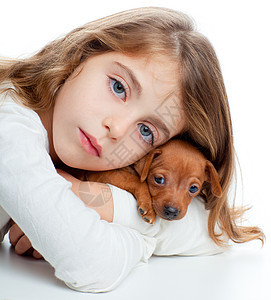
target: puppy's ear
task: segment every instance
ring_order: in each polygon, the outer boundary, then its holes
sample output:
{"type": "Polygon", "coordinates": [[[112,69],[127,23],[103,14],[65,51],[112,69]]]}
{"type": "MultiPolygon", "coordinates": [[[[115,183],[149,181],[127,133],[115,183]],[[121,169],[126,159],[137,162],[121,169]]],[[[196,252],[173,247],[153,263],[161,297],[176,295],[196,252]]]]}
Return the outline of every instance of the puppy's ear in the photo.
{"type": "Polygon", "coordinates": [[[161,154],[163,152],[159,149],[155,149],[151,151],[150,152],[139,160],[134,164],[134,167],[136,171],[140,177],[140,181],[142,182],[146,180],[152,162],[154,158],[161,154]]]}
{"type": "Polygon", "coordinates": [[[206,178],[205,180],[211,184],[211,191],[213,195],[219,198],[222,196],[222,190],[219,181],[218,174],[212,163],[210,161],[206,161],[206,165],[205,170],[206,178]]]}

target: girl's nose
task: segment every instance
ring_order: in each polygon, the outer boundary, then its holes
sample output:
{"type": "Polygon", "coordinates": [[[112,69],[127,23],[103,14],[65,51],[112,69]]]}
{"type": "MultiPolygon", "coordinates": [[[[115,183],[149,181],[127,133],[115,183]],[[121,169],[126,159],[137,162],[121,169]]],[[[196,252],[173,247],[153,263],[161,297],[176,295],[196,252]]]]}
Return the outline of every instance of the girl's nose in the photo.
{"type": "Polygon", "coordinates": [[[108,117],[104,119],[103,124],[107,132],[107,134],[110,138],[114,140],[118,140],[122,138],[127,132],[130,126],[131,122],[132,121],[128,119],[130,118],[120,117],[108,117]]]}

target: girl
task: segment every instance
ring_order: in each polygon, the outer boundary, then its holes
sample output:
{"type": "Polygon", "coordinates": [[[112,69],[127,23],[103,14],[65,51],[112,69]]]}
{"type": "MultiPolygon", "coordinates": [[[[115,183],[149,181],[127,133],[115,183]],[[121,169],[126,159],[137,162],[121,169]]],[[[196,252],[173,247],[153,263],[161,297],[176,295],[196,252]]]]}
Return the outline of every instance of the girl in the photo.
{"type": "Polygon", "coordinates": [[[207,39],[195,31],[191,20],[182,13],[162,8],[140,8],[121,13],[89,23],[73,31],[63,38],[52,42],[34,56],[23,60],[0,62],[0,77],[2,96],[0,124],[0,195],[2,236],[10,226],[10,216],[23,231],[18,233],[18,227],[14,227],[11,237],[19,253],[32,246],[55,268],[55,274],[71,288],[82,291],[98,292],[111,290],[122,281],[132,268],[152,255],[201,255],[221,252],[229,239],[235,242],[244,242],[265,237],[259,228],[253,227],[243,227],[236,225],[236,219],[242,212],[229,207],[227,196],[234,169],[234,155],[231,122],[227,98],[219,65],[213,49],[207,39]],[[103,170],[122,167],[131,164],[155,147],[164,143],[174,136],[178,136],[195,144],[214,165],[219,173],[223,196],[219,200],[211,194],[209,185],[204,186],[201,196],[193,201],[185,218],[179,221],[171,222],[158,219],[154,226],[144,223],[137,214],[136,203],[131,195],[113,186],[96,183],[83,183],[67,173],[55,168],[67,166],[71,167],[70,172],[78,170],[103,170]],[[25,249],[26,235],[31,240],[25,249]],[[96,201],[89,203],[89,196],[96,201]],[[88,201],[84,196],[88,193],[88,201]]]}

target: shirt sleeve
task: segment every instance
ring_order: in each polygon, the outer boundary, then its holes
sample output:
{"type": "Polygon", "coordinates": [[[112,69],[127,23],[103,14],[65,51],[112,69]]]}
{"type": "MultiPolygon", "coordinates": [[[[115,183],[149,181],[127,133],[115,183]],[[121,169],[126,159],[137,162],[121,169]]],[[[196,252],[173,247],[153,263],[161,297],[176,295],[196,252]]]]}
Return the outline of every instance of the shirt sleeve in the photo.
{"type": "Polygon", "coordinates": [[[35,113],[19,106],[15,107],[7,105],[0,106],[0,205],[14,220],[21,228],[29,238],[34,248],[54,267],[56,277],[64,281],[70,288],[86,292],[103,292],[111,290],[118,285],[139,262],[147,260],[152,253],[145,239],[139,231],[114,223],[109,223],[100,219],[99,215],[92,209],[85,206],[82,202],[71,190],[71,184],[59,175],[56,171],[48,153],[48,140],[38,116],[34,117],[35,113]]]}
{"type": "MultiPolygon", "coordinates": [[[[143,221],[137,212],[136,201],[131,194],[127,193],[125,196],[124,191],[110,185],[114,200],[114,222],[118,223],[138,231],[145,237],[149,249],[154,249],[153,254],[160,256],[178,255],[180,256],[211,255],[220,253],[226,250],[228,246],[222,247],[218,246],[209,236],[208,227],[208,223],[209,211],[206,210],[203,201],[198,197],[194,198],[188,208],[187,214],[181,220],[169,221],[164,220],[157,217],[155,224],[151,225],[143,221]],[[122,196],[119,195],[122,191],[122,196]]],[[[228,239],[224,234],[222,237],[227,245],[228,239]]],[[[217,228],[217,233],[222,233],[218,230],[217,228]]]]}
{"type": "MultiPolygon", "coordinates": [[[[159,234],[156,236],[157,240],[157,246],[154,252],[155,255],[165,256],[168,255],[191,256],[208,255],[218,254],[226,250],[228,246],[222,247],[217,245],[211,238],[208,231],[208,223],[209,211],[207,211],[201,198],[195,197],[190,204],[186,216],[180,220],[169,222],[161,219],[160,229],[159,234]]],[[[223,235],[223,239],[227,245],[228,238],[223,235]]],[[[218,229],[216,233],[220,233],[218,229]]]]}

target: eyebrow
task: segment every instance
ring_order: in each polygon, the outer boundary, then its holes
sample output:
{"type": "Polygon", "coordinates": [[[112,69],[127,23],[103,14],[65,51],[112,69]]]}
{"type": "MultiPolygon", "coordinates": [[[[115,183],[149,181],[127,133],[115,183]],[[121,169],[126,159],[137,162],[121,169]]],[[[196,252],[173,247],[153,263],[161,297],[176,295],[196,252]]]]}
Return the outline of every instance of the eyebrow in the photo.
{"type": "MultiPolygon", "coordinates": [[[[117,61],[114,61],[113,63],[125,71],[130,78],[132,82],[136,89],[136,90],[139,97],[142,92],[142,87],[136,77],[132,70],[128,67],[117,61]]],[[[160,128],[164,134],[165,135],[165,139],[168,140],[170,136],[170,132],[168,128],[162,121],[158,116],[153,115],[148,118],[148,121],[150,121],[160,128]]]]}
{"type": "Polygon", "coordinates": [[[136,89],[136,91],[138,95],[139,97],[142,91],[142,88],[140,84],[132,70],[126,66],[119,62],[115,61],[113,63],[125,71],[131,80],[136,89]]]}

